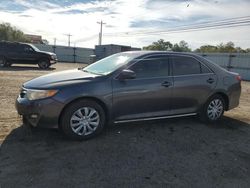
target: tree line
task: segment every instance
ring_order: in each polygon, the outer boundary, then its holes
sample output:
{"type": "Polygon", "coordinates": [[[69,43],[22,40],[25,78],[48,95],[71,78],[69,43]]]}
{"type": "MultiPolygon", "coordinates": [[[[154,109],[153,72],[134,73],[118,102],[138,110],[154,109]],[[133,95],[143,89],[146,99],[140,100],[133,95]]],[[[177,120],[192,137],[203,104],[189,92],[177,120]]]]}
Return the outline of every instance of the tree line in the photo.
{"type": "Polygon", "coordinates": [[[25,37],[24,33],[20,30],[12,26],[8,23],[0,23],[0,41],[5,40],[3,41],[22,42],[30,42],[30,40],[26,37],[25,37]]]}
{"type": "MultiPolygon", "coordinates": [[[[205,45],[201,46],[195,50],[193,52],[202,53],[250,53],[250,48],[244,49],[243,49],[239,47],[235,47],[235,45],[232,41],[225,43],[221,43],[217,45],[205,45]]],[[[156,42],[153,42],[151,45],[143,47],[144,50],[154,50],[165,51],[184,52],[191,52],[193,51],[192,50],[187,42],[183,40],[178,43],[174,44],[173,44],[169,41],[164,41],[164,39],[161,39],[156,42]]]]}

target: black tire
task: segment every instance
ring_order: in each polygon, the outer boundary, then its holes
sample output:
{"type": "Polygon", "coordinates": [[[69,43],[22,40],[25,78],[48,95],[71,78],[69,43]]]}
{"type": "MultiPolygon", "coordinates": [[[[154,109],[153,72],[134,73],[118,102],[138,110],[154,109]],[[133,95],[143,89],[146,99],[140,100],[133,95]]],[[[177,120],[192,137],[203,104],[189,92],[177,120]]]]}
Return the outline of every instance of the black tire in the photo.
{"type": "Polygon", "coordinates": [[[7,62],[5,57],[4,56],[0,56],[0,67],[5,67],[7,62]]]}
{"type": "Polygon", "coordinates": [[[0,67],[7,67],[11,66],[11,62],[10,64],[4,56],[0,56],[0,67]]]}
{"type": "MultiPolygon", "coordinates": [[[[104,109],[96,102],[92,100],[83,99],[73,103],[66,107],[66,108],[63,112],[60,119],[60,124],[59,126],[65,135],[69,138],[75,140],[86,140],[91,138],[99,134],[103,129],[105,125],[106,119],[104,109]],[[96,112],[96,116],[92,119],[99,117],[99,121],[97,120],[98,123],[94,122],[90,122],[93,123],[99,124],[93,128],[93,126],[89,123],[87,122],[85,125],[83,121],[88,121],[84,118],[85,116],[87,119],[88,114],[85,114],[85,108],[88,108],[88,110],[92,110],[96,112]],[[83,119],[79,120],[71,119],[77,116],[78,118],[81,117],[85,119],[83,119]],[[78,116],[78,112],[80,109],[82,116],[78,116]],[[79,126],[75,126],[71,125],[74,123],[79,124],[79,126]],[[76,129],[79,129],[79,133],[77,133],[76,129]],[[92,133],[88,133],[87,131],[93,131],[92,133]],[[89,127],[90,125],[91,129],[89,127]],[[79,122],[82,121],[81,123],[79,122]]],[[[88,112],[91,113],[92,111],[88,112]]]]}
{"type": "Polygon", "coordinates": [[[203,107],[200,114],[200,118],[203,122],[210,123],[214,123],[221,119],[222,115],[223,116],[225,108],[225,102],[224,98],[220,95],[216,94],[209,98],[208,100],[203,107]],[[215,107],[214,112],[212,108],[212,107],[214,106],[215,107]]]}
{"type": "Polygon", "coordinates": [[[5,57],[1,56],[0,57],[0,67],[4,67],[5,63],[6,59],[5,61],[5,57]]]}
{"type": "Polygon", "coordinates": [[[22,116],[22,122],[24,126],[30,127],[34,128],[33,127],[30,122],[29,122],[25,116],[22,116]]]}
{"type": "Polygon", "coordinates": [[[8,62],[6,62],[5,67],[10,67],[12,64],[8,62]]]}
{"type": "Polygon", "coordinates": [[[48,59],[41,59],[38,63],[39,68],[44,69],[48,69],[50,66],[51,65],[48,59]]]}

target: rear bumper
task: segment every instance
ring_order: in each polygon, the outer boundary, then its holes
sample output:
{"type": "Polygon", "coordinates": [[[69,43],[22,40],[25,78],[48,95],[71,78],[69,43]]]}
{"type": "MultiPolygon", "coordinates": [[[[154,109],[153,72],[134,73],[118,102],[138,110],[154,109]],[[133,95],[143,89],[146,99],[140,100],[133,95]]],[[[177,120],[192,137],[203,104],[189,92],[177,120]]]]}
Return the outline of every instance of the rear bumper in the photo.
{"type": "Polygon", "coordinates": [[[51,128],[58,127],[58,123],[60,114],[64,106],[63,104],[57,101],[52,98],[50,98],[42,100],[29,101],[29,100],[25,98],[21,98],[20,95],[16,100],[16,104],[15,104],[18,114],[24,116],[26,119],[32,126],[37,127],[47,127],[51,128]]]}
{"type": "Polygon", "coordinates": [[[241,91],[241,84],[239,83],[235,84],[230,88],[231,91],[229,97],[229,102],[228,109],[226,110],[230,110],[237,107],[238,106],[239,106],[241,91]]]}

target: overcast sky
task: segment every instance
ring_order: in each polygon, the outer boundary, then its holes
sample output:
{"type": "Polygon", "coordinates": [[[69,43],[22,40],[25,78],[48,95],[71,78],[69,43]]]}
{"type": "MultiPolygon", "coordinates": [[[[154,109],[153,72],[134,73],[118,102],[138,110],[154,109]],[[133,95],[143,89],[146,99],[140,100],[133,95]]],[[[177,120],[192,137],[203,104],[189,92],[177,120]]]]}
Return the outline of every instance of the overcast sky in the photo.
{"type": "Polygon", "coordinates": [[[100,1],[92,0],[47,0],[41,1],[37,0],[0,0],[0,22],[8,22],[27,33],[41,35],[53,45],[53,38],[57,38],[57,44],[63,45],[67,45],[67,36],[63,34],[72,34],[72,45],[93,48],[98,42],[98,33],[101,26],[96,22],[102,20],[106,23],[103,28],[103,44],[120,44],[138,47],[148,45],[161,38],[165,40],[169,40],[173,43],[183,40],[187,41],[193,49],[205,44],[216,44],[223,42],[232,41],[238,46],[245,48],[250,47],[250,25],[246,26],[211,30],[205,30],[193,32],[153,35],[132,35],[131,33],[138,31],[165,30],[180,26],[237,17],[250,16],[250,0],[152,0],[104,0],[100,1]],[[122,32],[129,33],[124,35],[116,34],[122,32]]]}

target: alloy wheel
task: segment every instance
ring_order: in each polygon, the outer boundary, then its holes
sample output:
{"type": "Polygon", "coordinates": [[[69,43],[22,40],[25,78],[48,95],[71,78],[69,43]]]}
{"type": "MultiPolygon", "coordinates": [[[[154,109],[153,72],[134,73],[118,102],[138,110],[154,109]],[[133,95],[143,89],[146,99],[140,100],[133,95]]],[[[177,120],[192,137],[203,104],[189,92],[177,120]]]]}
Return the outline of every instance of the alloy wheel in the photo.
{"type": "Polygon", "coordinates": [[[83,107],[74,112],[72,116],[71,115],[70,124],[72,131],[78,135],[83,136],[84,134],[84,136],[92,134],[97,128],[100,122],[100,116],[98,112],[93,108],[89,107],[83,107]]]}
{"type": "Polygon", "coordinates": [[[209,104],[207,110],[207,115],[210,120],[215,120],[219,119],[223,112],[223,107],[224,109],[223,102],[221,100],[216,98],[217,99],[212,100],[209,104]]]}

